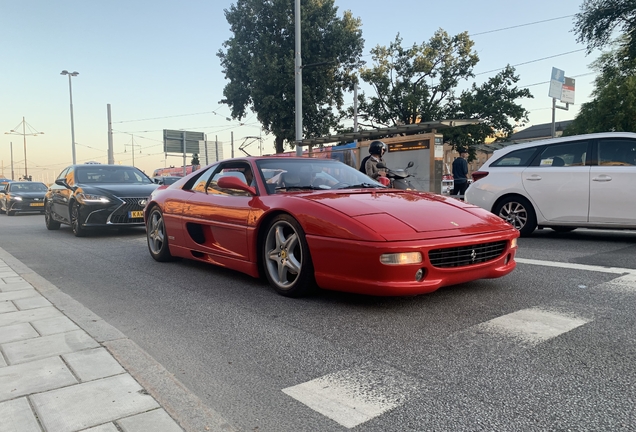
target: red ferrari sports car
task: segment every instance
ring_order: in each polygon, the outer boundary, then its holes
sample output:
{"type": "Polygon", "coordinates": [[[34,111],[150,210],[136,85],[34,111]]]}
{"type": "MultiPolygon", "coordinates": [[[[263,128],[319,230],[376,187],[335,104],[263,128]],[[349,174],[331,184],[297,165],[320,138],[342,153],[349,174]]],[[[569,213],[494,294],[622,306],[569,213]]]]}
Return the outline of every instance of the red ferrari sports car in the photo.
{"type": "Polygon", "coordinates": [[[255,277],[264,275],[279,294],[292,297],[304,295],[316,287],[365,294],[391,296],[431,293],[441,287],[479,279],[501,277],[514,270],[518,231],[498,217],[485,210],[445,196],[421,192],[389,189],[353,168],[336,160],[272,156],[239,158],[218,162],[193,173],[169,186],[162,186],[153,192],[144,211],[149,252],[157,262],[185,258],[202,261],[237,270],[255,277]]]}

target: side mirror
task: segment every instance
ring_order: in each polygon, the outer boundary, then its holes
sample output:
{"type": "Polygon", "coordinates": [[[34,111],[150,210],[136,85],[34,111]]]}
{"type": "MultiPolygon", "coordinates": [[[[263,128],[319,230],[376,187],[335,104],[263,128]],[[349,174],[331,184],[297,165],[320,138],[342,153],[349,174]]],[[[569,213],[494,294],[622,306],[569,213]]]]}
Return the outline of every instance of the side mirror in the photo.
{"type": "Polygon", "coordinates": [[[56,179],[54,183],[60,186],[68,187],[66,181],[63,179],[56,179]]]}
{"type": "Polygon", "coordinates": [[[385,164],[380,162],[379,164],[378,162],[377,166],[376,164],[377,168],[385,169],[387,168],[385,164]]]}
{"type": "Polygon", "coordinates": [[[414,163],[411,161],[410,160],[407,166],[407,168],[412,168],[410,167],[414,166],[414,163]]]}
{"type": "Polygon", "coordinates": [[[219,179],[217,183],[218,187],[224,189],[234,189],[241,190],[247,192],[252,195],[256,195],[256,191],[254,187],[249,186],[240,179],[236,177],[232,176],[224,176],[219,179]]]}
{"type": "Polygon", "coordinates": [[[153,179],[154,183],[159,184],[161,184],[161,182],[158,178],[154,178],[156,179],[153,179]]]}

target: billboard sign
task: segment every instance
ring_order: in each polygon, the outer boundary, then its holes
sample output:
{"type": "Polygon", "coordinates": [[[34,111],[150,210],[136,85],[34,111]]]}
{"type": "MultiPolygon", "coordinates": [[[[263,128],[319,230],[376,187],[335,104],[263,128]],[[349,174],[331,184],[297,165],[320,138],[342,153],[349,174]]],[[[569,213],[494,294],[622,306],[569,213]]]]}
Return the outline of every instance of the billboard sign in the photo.
{"type": "Polygon", "coordinates": [[[560,99],[562,95],[562,88],[565,81],[565,71],[553,67],[552,71],[548,97],[560,99]]]}
{"type": "Polygon", "coordinates": [[[164,146],[164,153],[186,153],[192,154],[200,152],[200,142],[205,140],[205,133],[176,130],[163,130],[164,146]],[[183,142],[184,132],[185,134],[185,152],[183,142]]]}
{"type": "Polygon", "coordinates": [[[575,96],[575,81],[573,78],[565,77],[565,81],[562,87],[562,93],[560,98],[561,102],[570,104],[574,104],[575,96]]]}

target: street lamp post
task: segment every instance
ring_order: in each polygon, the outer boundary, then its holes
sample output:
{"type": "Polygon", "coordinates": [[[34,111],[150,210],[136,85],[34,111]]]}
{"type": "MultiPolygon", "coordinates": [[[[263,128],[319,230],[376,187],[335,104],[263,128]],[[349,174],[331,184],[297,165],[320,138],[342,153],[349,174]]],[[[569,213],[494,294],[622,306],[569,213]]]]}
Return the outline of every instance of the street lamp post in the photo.
{"type": "Polygon", "coordinates": [[[26,123],[24,116],[21,123],[22,127],[22,133],[16,131],[20,125],[20,124],[13,129],[9,132],[5,132],[5,134],[23,135],[24,154],[25,174],[25,180],[29,179],[28,175],[27,162],[27,155],[26,136],[34,136],[44,134],[44,132],[39,132],[35,131],[31,126],[26,123]],[[27,124],[29,127],[31,133],[26,133],[26,128],[27,124]]]}
{"type": "Polygon", "coordinates": [[[72,90],[71,77],[79,75],[79,73],[75,71],[71,73],[66,70],[61,71],[61,75],[68,75],[69,83],[70,105],[71,130],[72,140],[72,157],[73,165],[77,164],[76,163],[76,154],[75,148],[74,129],[73,109],[72,94],[72,90]]]}

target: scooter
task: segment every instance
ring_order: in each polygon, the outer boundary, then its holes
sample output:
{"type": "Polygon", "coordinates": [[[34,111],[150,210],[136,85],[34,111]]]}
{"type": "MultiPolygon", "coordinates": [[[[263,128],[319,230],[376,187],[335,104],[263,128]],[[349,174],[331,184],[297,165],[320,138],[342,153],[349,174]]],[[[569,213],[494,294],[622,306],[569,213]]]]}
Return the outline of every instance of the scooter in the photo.
{"type": "Polygon", "coordinates": [[[390,180],[390,186],[395,189],[408,190],[417,190],[407,178],[414,176],[408,172],[408,168],[410,168],[414,165],[412,161],[410,161],[405,169],[392,170],[386,167],[386,165],[382,163],[378,163],[377,166],[379,168],[386,169],[387,173],[386,177],[390,180]]]}

